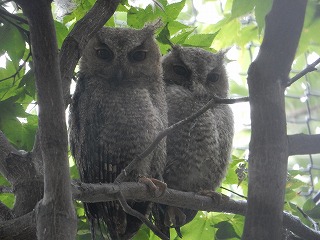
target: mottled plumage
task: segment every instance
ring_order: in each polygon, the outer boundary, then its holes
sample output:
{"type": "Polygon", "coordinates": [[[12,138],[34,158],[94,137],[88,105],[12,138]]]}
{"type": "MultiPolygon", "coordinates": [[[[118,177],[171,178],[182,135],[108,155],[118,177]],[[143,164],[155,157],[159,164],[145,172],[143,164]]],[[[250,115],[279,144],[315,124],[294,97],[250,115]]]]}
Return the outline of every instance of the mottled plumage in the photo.
{"type": "MultiPolygon", "coordinates": [[[[217,104],[195,120],[185,125],[167,136],[167,164],[164,175],[164,180],[169,188],[183,191],[198,192],[204,190],[209,190],[214,191],[220,184],[225,175],[231,153],[233,134],[233,113],[228,105],[217,104]]],[[[199,48],[193,48],[174,46],[171,52],[164,57],[162,62],[164,74],[164,80],[167,86],[166,90],[168,109],[168,120],[170,125],[179,121],[187,117],[196,112],[214,96],[225,98],[228,96],[228,81],[223,63],[224,54],[220,53],[214,54],[199,48]]],[[[169,216],[178,227],[190,221],[194,218],[196,211],[192,211],[187,209],[181,209],[186,216],[186,220],[172,219],[179,216],[170,216],[171,213],[166,208],[166,222],[169,216]]]]}
{"type": "MultiPolygon", "coordinates": [[[[88,183],[100,183],[113,182],[120,172],[139,154],[145,150],[161,130],[167,127],[167,112],[159,49],[153,37],[155,26],[149,25],[140,30],[121,28],[103,28],[90,40],[83,53],[80,63],[79,77],[70,110],[70,141],[71,151],[76,161],[82,181],[88,183]]],[[[116,201],[104,203],[85,203],[86,212],[94,231],[94,226],[106,224],[111,239],[129,239],[136,233],[142,223],[136,218],[126,214],[119,203],[116,201]]],[[[134,170],[127,175],[126,181],[137,181],[139,176],[153,177],[161,180],[166,159],[165,141],[162,141],[152,154],[139,163],[134,170]]],[[[147,216],[150,211],[150,203],[130,201],[128,205],[147,216]]]]}

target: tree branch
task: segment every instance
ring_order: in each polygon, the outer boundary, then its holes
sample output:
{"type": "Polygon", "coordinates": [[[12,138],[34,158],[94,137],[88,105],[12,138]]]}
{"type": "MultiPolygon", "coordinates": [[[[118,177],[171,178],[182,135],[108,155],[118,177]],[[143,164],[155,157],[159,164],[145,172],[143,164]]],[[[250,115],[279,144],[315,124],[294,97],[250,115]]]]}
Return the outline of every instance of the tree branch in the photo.
{"type": "Polygon", "coordinates": [[[288,87],[290,86],[295,82],[310,72],[318,70],[316,68],[316,67],[320,62],[320,58],[319,58],[311,64],[306,67],[306,68],[296,75],[289,80],[287,86],[288,87]]]}
{"type": "Polygon", "coordinates": [[[11,13],[7,11],[2,8],[0,8],[0,15],[3,15],[11,18],[19,22],[24,24],[28,24],[28,21],[25,19],[17,15],[11,13]]]}
{"type": "Polygon", "coordinates": [[[18,150],[15,149],[9,142],[1,130],[0,132],[0,172],[6,179],[11,174],[8,170],[5,162],[9,154],[12,153],[19,154],[18,150]]]}
{"type": "MultiPolygon", "coordinates": [[[[146,185],[141,183],[127,182],[119,184],[90,184],[75,182],[73,180],[72,185],[73,195],[74,199],[85,202],[102,202],[118,200],[118,194],[120,191],[124,198],[128,200],[147,201],[151,201],[167,205],[192,209],[197,210],[221,212],[245,215],[247,206],[246,201],[237,201],[230,199],[229,201],[225,201],[218,205],[212,199],[212,198],[190,192],[184,192],[171,189],[168,188],[162,196],[158,197],[153,196],[146,185]]],[[[32,229],[35,233],[35,227],[33,217],[34,211],[19,218],[0,223],[0,236],[7,236],[9,237],[4,239],[19,239],[27,240],[36,238],[22,238],[20,234],[20,238],[12,238],[12,234],[17,235],[27,229],[32,229]]],[[[320,240],[320,233],[303,224],[299,218],[283,211],[283,227],[304,239],[320,240]]]]}
{"type": "Polygon", "coordinates": [[[19,73],[22,69],[23,68],[24,68],[27,62],[31,56],[31,52],[29,52],[27,57],[24,61],[23,59],[23,62],[18,68],[15,73],[10,76],[6,77],[2,79],[0,79],[0,82],[7,80],[11,78],[15,78],[19,73]]]}
{"type": "Polygon", "coordinates": [[[0,232],[1,240],[33,240],[37,239],[36,234],[36,226],[35,222],[34,211],[31,212],[22,216],[18,218],[16,218],[3,222],[0,223],[0,232]]]}
{"type": "Polygon", "coordinates": [[[61,48],[60,55],[60,65],[62,84],[65,106],[66,108],[70,100],[70,84],[74,71],[76,65],[81,55],[82,50],[84,49],[87,43],[93,36],[109,19],[114,13],[120,1],[121,0],[97,0],[93,7],[90,10],[82,19],[77,22],[69,34],[64,41],[61,48]]]}
{"type": "Polygon", "coordinates": [[[13,210],[13,214],[17,217],[25,214],[33,210],[37,202],[42,198],[43,188],[43,176],[39,173],[35,167],[29,154],[22,154],[13,147],[8,141],[0,130],[0,172],[10,183],[15,195],[15,202],[13,210]]]}
{"type": "Polygon", "coordinates": [[[11,209],[1,202],[0,203],[0,222],[6,221],[12,219],[14,216],[11,210],[11,209]]]}
{"type": "Polygon", "coordinates": [[[283,206],[285,191],[287,169],[288,149],[288,143],[286,129],[286,122],[284,98],[284,91],[287,85],[287,80],[299,41],[303,25],[307,0],[274,0],[272,8],[270,12],[266,17],[265,35],[258,55],[256,59],[250,66],[248,73],[248,79],[251,113],[251,139],[249,149],[249,171],[248,206],[242,240],[248,240],[257,239],[262,240],[277,239],[281,239],[282,231],[281,227],[283,222],[283,206]]]}
{"type": "Polygon", "coordinates": [[[125,178],[127,174],[128,174],[134,169],[138,162],[145,158],[155,149],[162,139],[172,132],[181,127],[185,124],[190,122],[194,120],[200,116],[215,105],[216,104],[231,104],[248,101],[250,99],[247,97],[238,98],[230,99],[224,99],[214,96],[210,101],[201,108],[195,113],[188,117],[174,124],[173,124],[166,129],[159,133],[155,139],[144,152],[143,152],[134,159],[128,165],[118,176],[114,182],[117,183],[123,182],[125,178]]]}
{"type": "MultiPolygon", "coordinates": [[[[190,192],[183,192],[167,188],[166,192],[161,197],[154,197],[150,192],[148,188],[145,184],[129,182],[125,182],[118,184],[95,184],[77,183],[73,182],[73,197],[78,200],[85,202],[101,202],[117,200],[117,193],[121,192],[124,198],[128,200],[146,201],[150,201],[167,205],[192,209],[197,210],[231,213],[245,215],[247,206],[246,201],[236,201],[231,199],[220,204],[219,205],[215,204],[212,198],[190,192]]],[[[320,240],[320,232],[315,231],[302,223],[299,218],[283,211],[283,226],[302,238],[307,239],[320,240]]]]}
{"type": "Polygon", "coordinates": [[[320,153],[320,134],[313,135],[301,134],[296,134],[294,135],[290,135],[288,136],[289,152],[289,156],[295,155],[316,154],[320,153]]]}

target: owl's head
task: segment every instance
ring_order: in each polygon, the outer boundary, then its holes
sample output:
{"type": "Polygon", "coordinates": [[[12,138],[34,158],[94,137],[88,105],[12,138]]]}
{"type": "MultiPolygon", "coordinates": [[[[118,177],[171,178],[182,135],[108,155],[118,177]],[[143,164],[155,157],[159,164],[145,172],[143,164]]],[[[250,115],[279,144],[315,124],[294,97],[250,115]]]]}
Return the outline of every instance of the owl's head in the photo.
{"type": "Polygon", "coordinates": [[[139,81],[143,79],[154,79],[154,76],[160,76],[162,73],[160,59],[161,55],[158,47],[154,39],[154,32],[157,27],[156,25],[148,25],[141,30],[125,28],[102,28],[88,43],[82,55],[80,62],[80,72],[85,74],[88,76],[97,76],[102,80],[117,85],[124,83],[139,81]]]}
{"type": "Polygon", "coordinates": [[[223,98],[227,97],[229,86],[223,62],[224,58],[224,53],[220,52],[216,54],[204,50],[200,48],[189,47],[173,46],[172,50],[168,54],[163,57],[162,62],[165,85],[179,85],[190,91],[194,96],[201,97],[206,97],[214,95],[223,98]]]}

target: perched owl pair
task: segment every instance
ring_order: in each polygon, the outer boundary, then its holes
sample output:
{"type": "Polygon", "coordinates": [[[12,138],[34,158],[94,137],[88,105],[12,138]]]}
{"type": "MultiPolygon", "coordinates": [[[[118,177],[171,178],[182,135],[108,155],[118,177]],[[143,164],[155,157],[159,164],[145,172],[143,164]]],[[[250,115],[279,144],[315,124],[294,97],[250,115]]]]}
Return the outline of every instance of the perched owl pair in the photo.
{"type": "MultiPolygon", "coordinates": [[[[129,163],[149,146],[159,133],[170,125],[193,114],[213,96],[228,97],[228,82],[223,64],[223,54],[215,54],[196,48],[185,48],[176,46],[161,60],[161,54],[154,38],[155,25],[148,25],[140,30],[121,28],[103,28],[89,42],[81,57],[79,77],[70,110],[70,147],[80,173],[81,181],[88,183],[111,183],[129,163]]],[[[225,174],[230,155],[233,133],[233,119],[231,109],[226,105],[216,105],[200,117],[172,133],[147,157],[138,163],[134,170],[126,175],[126,181],[137,181],[141,176],[158,179],[167,183],[168,187],[179,190],[197,192],[204,190],[216,190],[225,174]]],[[[140,220],[124,212],[118,201],[97,203],[85,203],[86,214],[90,221],[94,239],[94,230],[97,224],[102,231],[106,225],[109,239],[131,239],[142,224],[140,220]]],[[[162,218],[156,219],[178,227],[191,220],[196,211],[174,208],[178,213],[179,221],[172,220],[176,213],[166,206],[160,206],[162,218]],[[168,215],[172,222],[165,220],[168,215]],[[181,214],[186,219],[181,219],[181,214]]],[[[146,216],[150,215],[152,203],[129,201],[130,206],[146,216]]]]}

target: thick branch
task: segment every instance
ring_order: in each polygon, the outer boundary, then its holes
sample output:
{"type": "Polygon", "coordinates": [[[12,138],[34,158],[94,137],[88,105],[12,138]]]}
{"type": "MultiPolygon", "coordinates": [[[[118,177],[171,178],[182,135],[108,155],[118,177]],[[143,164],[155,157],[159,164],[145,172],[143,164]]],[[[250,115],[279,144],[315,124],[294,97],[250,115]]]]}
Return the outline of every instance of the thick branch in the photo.
{"type": "MultiPolygon", "coordinates": [[[[141,201],[151,201],[159,203],[178,207],[182,207],[197,210],[232,213],[236,214],[245,215],[247,204],[245,201],[238,201],[230,200],[217,205],[213,202],[212,198],[190,192],[184,192],[171,189],[168,188],[164,194],[160,197],[154,197],[145,184],[128,182],[117,184],[93,184],[77,183],[73,185],[73,195],[75,199],[86,202],[99,202],[117,200],[117,194],[120,190],[125,199],[133,199],[141,201]]],[[[317,232],[305,225],[296,217],[284,212],[283,214],[284,220],[283,226],[304,239],[309,239],[320,240],[320,232],[317,232]]]]}
{"type": "Polygon", "coordinates": [[[42,175],[38,172],[33,163],[29,154],[22,154],[13,147],[7,140],[2,132],[0,130],[0,172],[10,183],[15,195],[15,202],[13,212],[16,217],[23,215],[33,210],[37,202],[42,198],[43,194],[43,179],[42,175]]]}
{"type": "Polygon", "coordinates": [[[8,221],[2,222],[0,224],[0,236],[1,240],[33,240],[37,239],[36,234],[36,226],[35,222],[34,211],[31,212],[18,218],[12,219],[8,221]]]}
{"type": "Polygon", "coordinates": [[[320,134],[312,135],[300,134],[296,134],[294,135],[289,135],[288,137],[289,151],[289,156],[295,155],[316,154],[320,153],[320,134]]]}
{"type": "Polygon", "coordinates": [[[6,221],[13,218],[14,215],[13,214],[10,208],[9,208],[1,202],[0,203],[0,222],[6,221]]]}
{"type": "Polygon", "coordinates": [[[244,240],[260,239],[258,240],[281,239],[282,231],[283,213],[282,215],[284,198],[287,169],[288,147],[288,143],[286,131],[286,123],[284,99],[284,91],[287,84],[288,77],[298,44],[303,24],[307,0],[274,0],[272,8],[266,19],[265,37],[261,45],[257,59],[251,65],[248,74],[248,81],[251,110],[252,135],[250,144],[249,167],[249,177],[248,208],[246,216],[243,237],[244,240]]]}
{"type": "Polygon", "coordinates": [[[3,176],[7,178],[7,177],[10,173],[7,168],[5,161],[8,156],[10,153],[14,153],[19,154],[19,153],[9,142],[1,130],[0,132],[0,172],[3,176]]]}
{"type": "Polygon", "coordinates": [[[66,106],[68,105],[70,97],[70,82],[74,73],[75,67],[81,55],[82,50],[84,49],[87,43],[93,36],[109,19],[114,13],[120,1],[121,0],[97,0],[91,10],[80,20],[76,23],[72,30],[64,41],[61,49],[60,56],[60,63],[61,75],[65,105],[66,106]]]}
{"type": "MultiPolygon", "coordinates": [[[[159,197],[154,197],[145,184],[129,182],[125,182],[120,184],[95,184],[73,183],[73,195],[75,199],[85,202],[100,202],[117,200],[119,191],[123,194],[124,198],[129,199],[134,199],[140,201],[153,201],[158,203],[197,210],[232,213],[235,214],[245,215],[247,205],[245,201],[239,201],[229,200],[217,205],[212,201],[212,198],[190,192],[183,192],[171,189],[167,189],[163,196],[159,197]]],[[[34,238],[12,238],[12,234],[18,235],[16,234],[23,232],[23,229],[33,229],[35,233],[35,228],[32,216],[33,212],[32,212],[24,216],[23,217],[5,222],[0,224],[0,236],[9,236],[5,239],[36,239],[34,238]]],[[[284,212],[283,215],[284,219],[283,226],[302,238],[307,239],[320,240],[320,232],[315,231],[302,223],[299,218],[291,215],[291,214],[284,212]]]]}
{"type": "Polygon", "coordinates": [[[30,28],[32,56],[34,61],[39,110],[39,139],[44,165],[44,197],[37,209],[37,234],[39,239],[74,239],[76,234],[76,229],[77,225],[75,213],[71,196],[70,179],[67,150],[68,143],[66,125],[59,64],[58,52],[54,24],[51,9],[51,1],[45,0],[38,1],[32,0],[17,0],[28,19],[30,28]]]}
{"type": "Polygon", "coordinates": [[[125,178],[126,174],[129,174],[135,167],[138,163],[140,161],[145,158],[155,149],[162,139],[172,132],[181,127],[185,124],[190,122],[194,120],[200,116],[215,105],[216,104],[232,104],[240,102],[245,102],[249,100],[249,98],[247,97],[238,98],[230,99],[224,99],[217,97],[212,97],[212,99],[206,104],[196,112],[188,117],[172,125],[158,134],[154,141],[151,143],[147,149],[134,159],[128,165],[116,179],[115,182],[117,183],[122,182],[125,178]]]}

